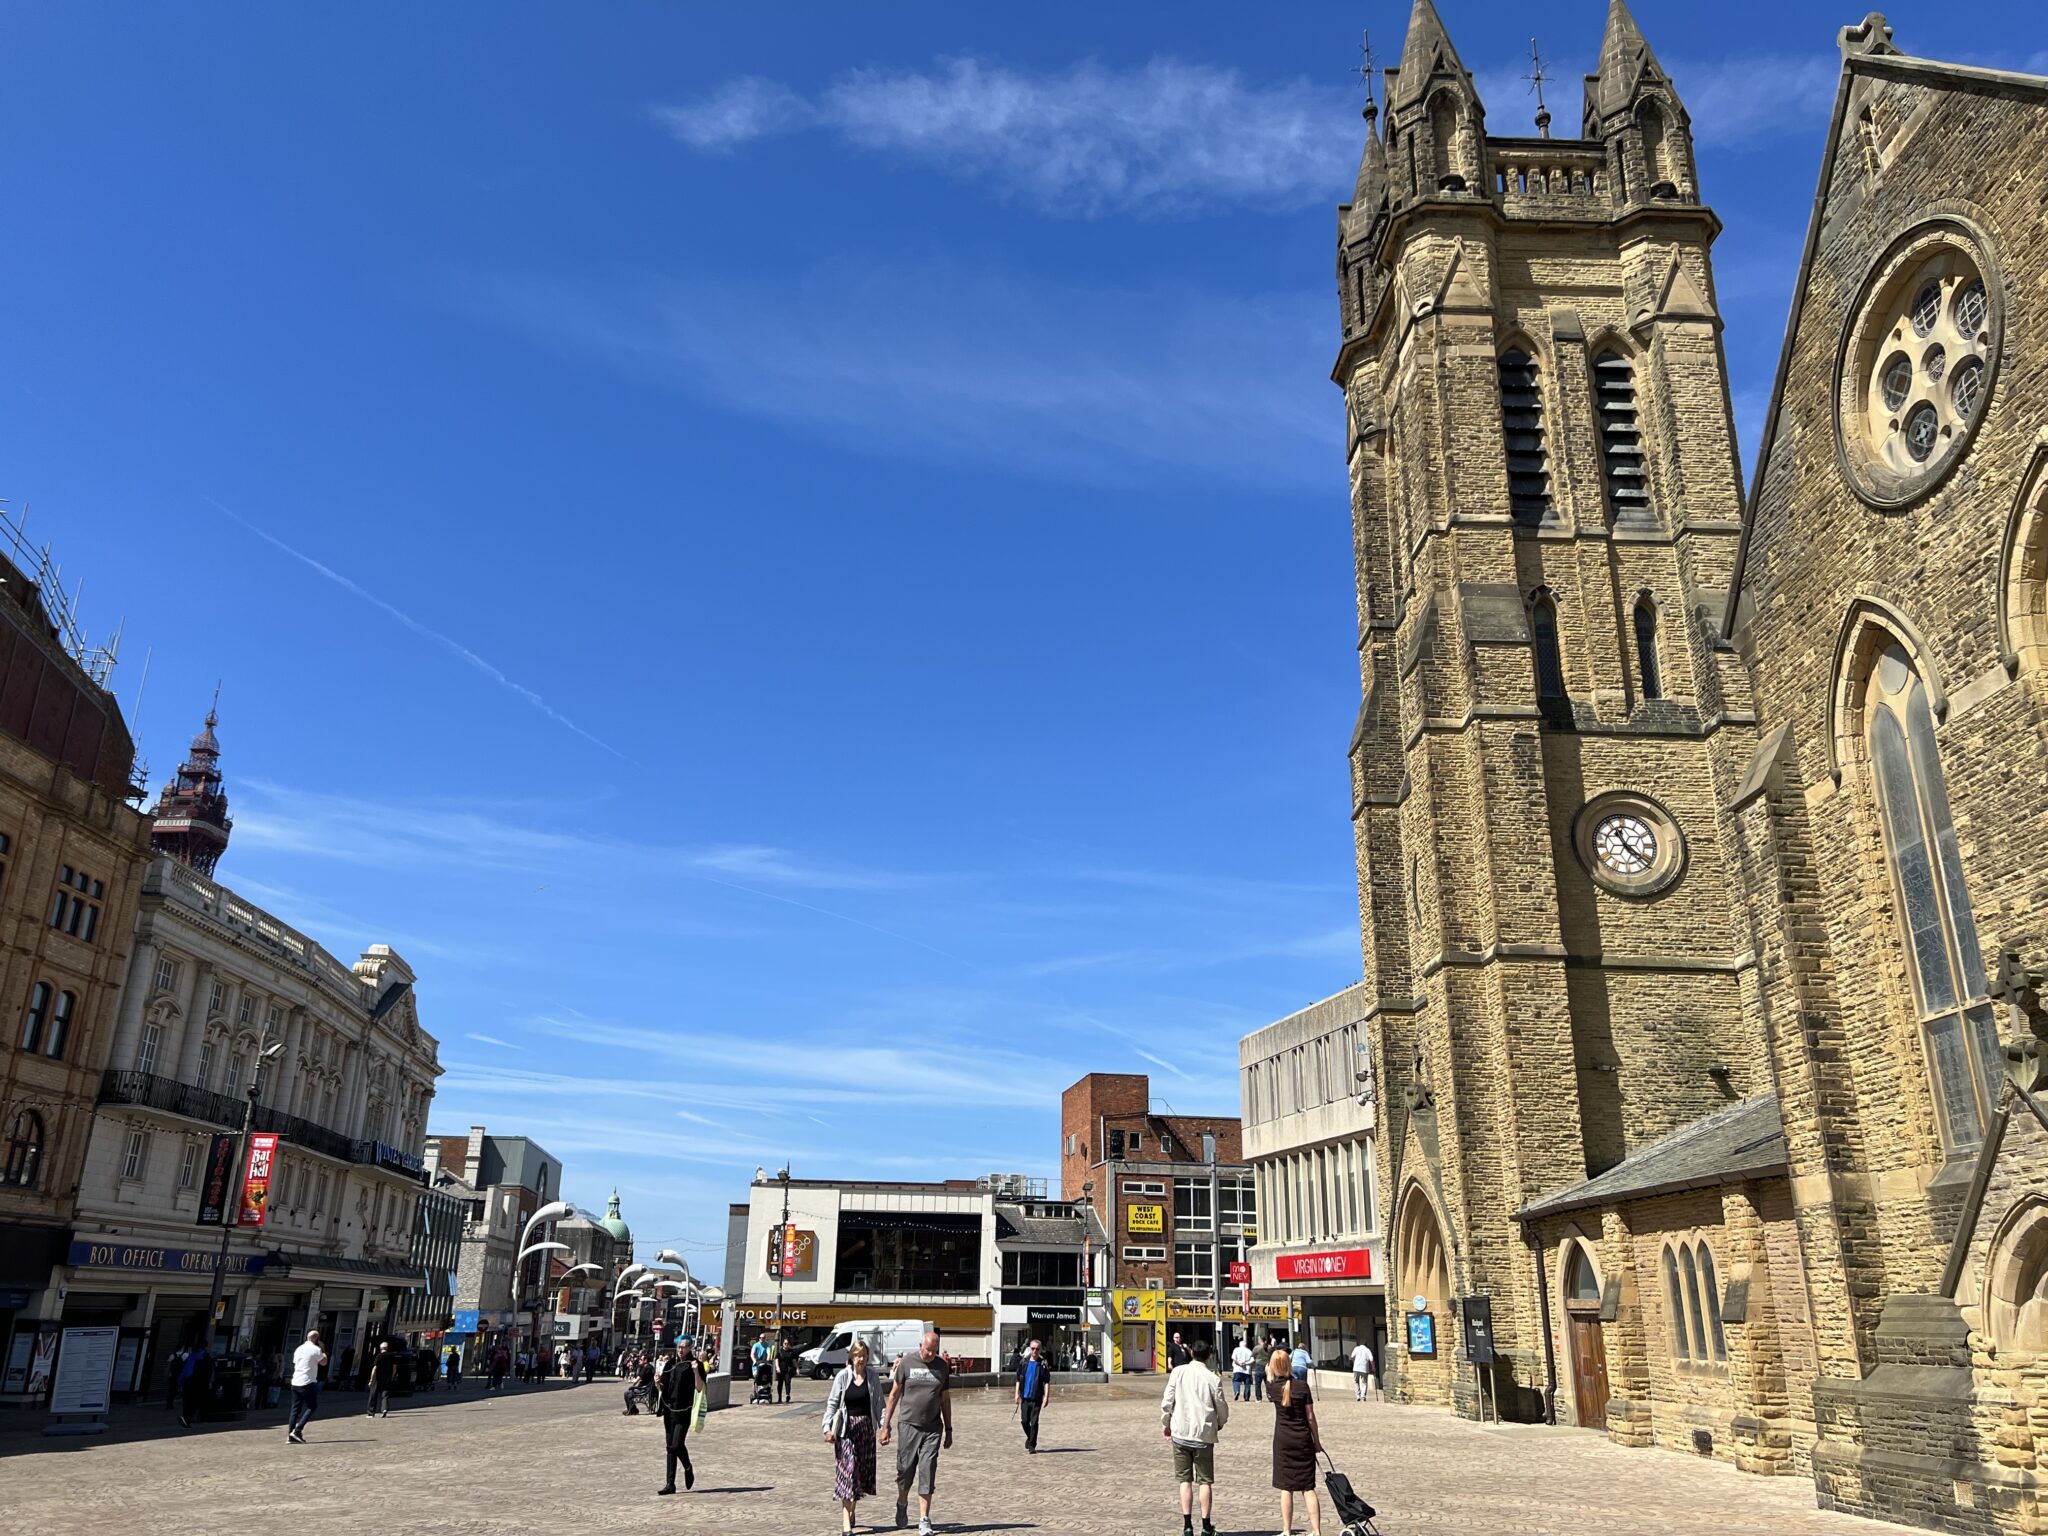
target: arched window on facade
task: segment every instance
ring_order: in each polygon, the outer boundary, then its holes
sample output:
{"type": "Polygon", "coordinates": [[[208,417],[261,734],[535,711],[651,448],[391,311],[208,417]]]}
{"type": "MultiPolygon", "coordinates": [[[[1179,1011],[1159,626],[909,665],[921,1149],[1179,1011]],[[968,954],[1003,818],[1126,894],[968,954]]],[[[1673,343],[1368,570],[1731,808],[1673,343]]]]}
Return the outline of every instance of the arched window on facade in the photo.
{"type": "Polygon", "coordinates": [[[1574,1243],[1565,1274],[1565,1298],[1566,1302],[1598,1303],[1600,1299],[1600,1287],[1590,1262],[1583,1248],[1574,1243]]]}
{"type": "Polygon", "coordinates": [[[1671,140],[1663,111],[1654,101],[1645,101],[1640,110],[1639,117],[1645,171],[1652,191],[1661,183],[1677,184],[1678,178],[1673,162],[1671,140]]]}
{"type": "Polygon", "coordinates": [[[1593,366],[1596,406],[1604,475],[1611,515],[1617,520],[1647,514],[1649,506],[1632,361],[1623,353],[1608,351],[1596,358],[1593,366]]]}
{"type": "Polygon", "coordinates": [[[1565,690],[1556,604],[1548,592],[1539,592],[1531,606],[1530,618],[1536,687],[1539,701],[1562,701],[1565,697],[1565,690]]]}
{"type": "Polygon", "coordinates": [[[1517,522],[1531,527],[1547,518],[1552,509],[1545,430],[1537,362],[1528,352],[1513,347],[1500,355],[1498,368],[1509,492],[1509,511],[1517,522]]]}
{"type": "Polygon", "coordinates": [[[0,1184],[32,1189],[37,1183],[44,1143],[44,1127],[40,1116],[32,1111],[23,1110],[17,1113],[9,1128],[4,1168],[0,1168],[0,1184]]]}
{"type": "Polygon", "coordinates": [[[48,1058],[61,1059],[68,1041],[69,1031],[76,1004],[76,995],[68,990],[58,991],[51,1016],[46,1052],[48,1058]]]}
{"type": "Polygon", "coordinates": [[[1416,1191],[1410,1193],[1403,1207],[1397,1251],[1401,1258],[1404,1294],[1423,1296],[1432,1310],[1443,1305],[1451,1295],[1450,1279],[1440,1232],[1433,1209],[1426,1198],[1416,1191]]]}
{"type": "Polygon", "coordinates": [[[1448,91],[1440,91],[1431,102],[1429,118],[1432,142],[1434,175],[1432,189],[1443,187],[1452,178],[1462,176],[1457,151],[1458,115],[1456,102],[1448,91]]]}
{"type": "Polygon", "coordinates": [[[1710,1248],[1702,1238],[1667,1243],[1662,1254],[1672,1355],[1677,1362],[1719,1366],[1726,1363],[1725,1333],[1719,1316],[1721,1301],[1716,1265],[1710,1248]]]}
{"type": "Polygon", "coordinates": [[[1640,683],[1643,699],[1663,698],[1657,644],[1657,612],[1653,599],[1646,593],[1639,596],[1634,606],[1633,621],[1640,683]]]}
{"type": "Polygon", "coordinates": [[[1931,1084],[1945,1142],[1953,1154],[1977,1147],[1994,1100],[2003,1060],[1949,806],[1926,686],[1901,645],[1887,640],[1877,654],[1864,692],[1867,738],[1899,920],[1903,929],[1931,1084]]]}
{"type": "Polygon", "coordinates": [[[52,1002],[53,990],[49,983],[38,981],[33,985],[21,1037],[21,1050],[34,1054],[41,1048],[52,1002]]]}

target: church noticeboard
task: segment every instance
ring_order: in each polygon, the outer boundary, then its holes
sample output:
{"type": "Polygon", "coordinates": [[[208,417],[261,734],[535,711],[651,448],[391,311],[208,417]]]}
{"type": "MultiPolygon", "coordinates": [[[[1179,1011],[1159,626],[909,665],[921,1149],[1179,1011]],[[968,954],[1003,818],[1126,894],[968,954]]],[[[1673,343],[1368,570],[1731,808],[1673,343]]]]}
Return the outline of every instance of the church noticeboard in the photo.
{"type": "Polygon", "coordinates": [[[1411,1356],[1424,1357],[1434,1357],[1436,1353],[1434,1337],[1433,1316],[1426,1312],[1412,1312],[1406,1315],[1408,1347],[1408,1352],[1411,1356]]]}
{"type": "Polygon", "coordinates": [[[1491,1323],[1491,1298],[1486,1295],[1476,1295],[1464,1298],[1462,1309],[1464,1345],[1465,1356],[1468,1362],[1477,1365],[1490,1365],[1494,1363],[1494,1350],[1491,1323]]]}

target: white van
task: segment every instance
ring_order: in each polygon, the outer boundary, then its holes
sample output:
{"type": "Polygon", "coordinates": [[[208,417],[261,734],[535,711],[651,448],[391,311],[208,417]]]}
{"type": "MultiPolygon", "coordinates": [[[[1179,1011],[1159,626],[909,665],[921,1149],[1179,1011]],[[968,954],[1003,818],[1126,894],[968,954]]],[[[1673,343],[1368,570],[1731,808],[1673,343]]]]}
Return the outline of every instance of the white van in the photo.
{"type": "Polygon", "coordinates": [[[823,1379],[834,1374],[846,1364],[852,1344],[858,1339],[867,1343],[874,1368],[884,1375],[900,1355],[916,1352],[930,1324],[918,1320],[880,1319],[851,1321],[838,1326],[823,1343],[801,1353],[798,1358],[800,1371],[814,1379],[823,1379]]]}

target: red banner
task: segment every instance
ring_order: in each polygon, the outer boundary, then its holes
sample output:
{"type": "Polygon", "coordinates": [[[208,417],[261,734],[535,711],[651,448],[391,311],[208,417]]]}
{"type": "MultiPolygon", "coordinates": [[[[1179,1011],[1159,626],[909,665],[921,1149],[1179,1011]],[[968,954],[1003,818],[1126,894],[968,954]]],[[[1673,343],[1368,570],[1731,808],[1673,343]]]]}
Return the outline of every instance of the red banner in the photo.
{"type": "Polygon", "coordinates": [[[1279,1280],[1308,1281],[1342,1279],[1365,1279],[1371,1277],[1371,1258],[1369,1249],[1360,1248],[1280,1256],[1276,1258],[1276,1273],[1279,1280]]]}
{"type": "Polygon", "coordinates": [[[275,1133],[258,1133],[251,1136],[238,1220],[239,1225],[263,1226],[267,1214],[268,1198],[278,1138],[275,1133]]]}
{"type": "Polygon", "coordinates": [[[784,1278],[794,1277],[797,1272],[799,1256],[799,1241],[796,1229],[785,1226],[782,1236],[782,1258],[781,1271],[784,1278]]]}

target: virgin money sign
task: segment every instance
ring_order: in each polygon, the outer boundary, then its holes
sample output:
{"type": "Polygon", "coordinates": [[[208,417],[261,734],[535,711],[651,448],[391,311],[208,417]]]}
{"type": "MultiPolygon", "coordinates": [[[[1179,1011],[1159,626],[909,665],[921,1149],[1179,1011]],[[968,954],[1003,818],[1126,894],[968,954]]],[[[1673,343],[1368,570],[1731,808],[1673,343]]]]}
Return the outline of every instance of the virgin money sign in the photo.
{"type": "Polygon", "coordinates": [[[1357,1248],[1280,1256],[1276,1257],[1276,1278],[1281,1281],[1313,1281],[1372,1278],[1370,1250],[1357,1248]]]}

